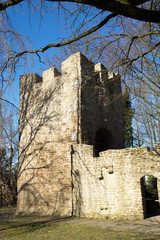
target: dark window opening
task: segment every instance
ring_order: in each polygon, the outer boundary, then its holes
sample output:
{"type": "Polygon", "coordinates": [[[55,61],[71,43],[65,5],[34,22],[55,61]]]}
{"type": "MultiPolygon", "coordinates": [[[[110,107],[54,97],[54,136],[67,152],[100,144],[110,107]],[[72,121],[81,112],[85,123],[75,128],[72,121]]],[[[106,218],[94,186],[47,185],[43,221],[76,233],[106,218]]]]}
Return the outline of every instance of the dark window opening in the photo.
{"type": "Polygon", "coordinates": [[[160,215],[160,208],[158,195],[157,182],[157,178],[151,175],[149,175],[141,178],[141,186],[142,200],[144,215],[145,219],[147,217],[155,216],[156,215],[160,215]]]}
{"type": "Polygon", "coordinates": [[[101,128],[97,130],[95,138],[94,151],[94,157],[99,157],[99,152],[104,151],[108,149],[112,148],[112,137],[109,131],[104,128],[101,128]]]}

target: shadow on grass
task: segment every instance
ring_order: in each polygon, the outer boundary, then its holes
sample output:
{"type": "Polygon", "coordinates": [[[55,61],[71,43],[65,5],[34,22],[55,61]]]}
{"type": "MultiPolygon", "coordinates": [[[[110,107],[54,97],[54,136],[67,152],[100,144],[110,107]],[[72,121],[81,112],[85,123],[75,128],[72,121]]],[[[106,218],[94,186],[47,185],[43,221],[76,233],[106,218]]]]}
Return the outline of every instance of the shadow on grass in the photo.
{"type": "Polygon", "coordinates": [[[31,229],[32,231],[35,230],[39,229],[44,227],[50,223],[60,223],[68,221],[70,219],[72,219],[72,217],[60,218],[52,218],[50,215],[47,220],[46,218],[48,217],[41,217],[36,216],[30,217],[26,216],[25,218],[24,216],[16,219],[15,217],[14,219],[12,218],[4,220],[5,219],[1,220],[0,218],[0,232],[3,231],[16,228],[24,227],[28,229],[28,230],[31,229]],[[45,218],[45,220],[43,219],[45,218]],[[37,222],[36,220],[37,218],[37,222]],[[3,227],[4,226],[6,227],[3,227]]]}
{"type": "Polygon", "coordinates": [[[145,225],[145,223],[137,222],[133,222],[132,225],[136,227],[133,229],[128,229],[125,223],[120,222],[116,221],[86,219],[72,218],[74,217],[64,218],[56,218],[52,216],[46,216],[42,217],[38,216],[25,216],[15,217],[14,215],[15,211],[14,207],[9,209],[0,209],[0,238],[5,239],[13,239],[17,240],[20,237],[27,240],[34,239],[34,240],[41,239],[46,239],[50,240],[59,239],[66,240],[70,239],[74,240],[89,239],[98,240],[96,239],[106,240],[110,239],[115,240],[126,240],[130,239],[147,240],[157,240],[157,236],[153,236],[153,234],[146,231],[135,231],[142,227],[149,230],[148,224],[154,225],[156,219],[153,219],[145,225]],[[125,228],[122,226],[125,224],[125,228]]]}

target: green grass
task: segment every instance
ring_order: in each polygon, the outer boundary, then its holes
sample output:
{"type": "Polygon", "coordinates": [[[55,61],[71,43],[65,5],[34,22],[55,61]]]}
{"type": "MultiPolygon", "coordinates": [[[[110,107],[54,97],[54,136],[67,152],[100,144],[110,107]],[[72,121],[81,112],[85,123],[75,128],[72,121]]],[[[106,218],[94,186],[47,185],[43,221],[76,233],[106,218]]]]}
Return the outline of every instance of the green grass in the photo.
{"type": "Polygon", "coordinates": [[[134,240],[155,240],[157,239],[150,235],[143,235],[139,233],[127,232],[113,232],[113,230],[106,229],[102,229],[95,227],[89,227],[84,225],[80,225],[73,223],[67,223],[64,221],[56,221],[40,223],[26,223],[14,222],[0,221],[0,239],[13,240],[129,240],[127,239],[134,240]]]}

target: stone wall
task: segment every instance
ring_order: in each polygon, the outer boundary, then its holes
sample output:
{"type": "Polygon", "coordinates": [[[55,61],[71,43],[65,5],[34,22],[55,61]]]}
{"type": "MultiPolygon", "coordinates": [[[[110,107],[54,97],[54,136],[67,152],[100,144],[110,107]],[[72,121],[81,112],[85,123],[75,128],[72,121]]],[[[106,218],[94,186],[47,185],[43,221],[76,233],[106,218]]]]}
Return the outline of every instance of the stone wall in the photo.
{"type": "MultiPolygon", "coordinates": [[[[20,135],[19,152],[18,200],[18,207],[17,212],[26,214],[35,212],[41,214],[51,214],[63,216],[70,216],[72,213],[72,198],[71,161],[71,145],[74,143],[85,143],[95,145],[95,137],[97,129],[102,127],[107,129],[113,139],[112,148],[118,148],[123,147],[122,115],[120,77],[109,76],[106,70],[102,64],[95,65],[80,53],[76,53],[63,62],[61,68],[61,73],[54,68],[44,71],[41,77],[36,74],[27,74],[20,77],[20,118],[19,131],[20,135]],[[118,100],[117,110],[113,105],[118,100]],[[119,94],[113,94],[117,90],[119,94]],[[112,123],[116,120],[116,124],[112,123]]],[[[105,149],[109,147],[106,142],[105,149]]]]}
{"type": "Polygon", "coordinates": [[[101,218],[101,217],[113,219],[131,219],[129,220],[143,219],[146,213],[144,208],[144,204],[141,189],[141,179],[143,176],[152,175],[158,178],[157,183],[160,197],[160,154],[156,151],[149,152],[146,147],[140,148],[113,150],[108,150],[100,153],[100,157],[93,157],[93,147],[81,144],[77,145],[73,145],[72,157],[73,161],[73,166],[72,170],[73,174],[73,213],[75,216],[86,217],[101,218]]]}
{"type": "Polygon", "coordinates": [[[154,175],[158,180],[158,186],[160,192],[160,150],[150,152],[145,148],[127,149],[123,149],[123,128],[121,86],[120,75],[108,73],[106,68],[100,63],[96,65],[80,53],[76,53],[62,63],[61,73],[54,68],[44,71],[41,77],[36,74],[29,74],[21,76],[20,81],[20,116],[19,133],[20,137],[19,150],[18,200],[17,213],[30,214],[30,213],[47,214],[51,214],[59,216],[103,217],[108,218],[141,219],[145,216],[145,207],[143,203],[143,198],[141,190],[141,180],[144,175],[154,175]]]}

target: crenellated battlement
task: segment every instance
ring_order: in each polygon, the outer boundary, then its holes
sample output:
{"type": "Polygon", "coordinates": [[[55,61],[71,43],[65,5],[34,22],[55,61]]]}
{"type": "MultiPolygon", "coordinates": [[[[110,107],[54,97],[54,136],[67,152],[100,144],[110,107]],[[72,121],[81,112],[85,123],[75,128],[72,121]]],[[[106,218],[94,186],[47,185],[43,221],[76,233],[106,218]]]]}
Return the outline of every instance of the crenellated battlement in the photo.
{"type": "MultiPolygon", "coordinates": [[[[113,73],[108,73],[108,72],[104,65],[101,63],[94,64],[93,62],[87,59],[84,55],[79,52],[72,55],[66,60],[61,64],[61,72],[60,72],[55,68],[54,67],[44,71],[42,74],[42,77],[35,73],[22,75],[20,77],[20,83],[23,84],[23,82],[27,81],[29,86],[30,84],[33,88],[33,85],[38,83],[42,83],[42,86],[46,87],[50,85],[54,85],[54,80],[58,78],[57,77],[61,79],[61,81],[66,81],[66,77],[66,76],[70,75],[71,76],[77,80],[77,78],[79,79],[80,83],[83,82],[84,84],[84,79],[90,81],[94,81],[95,79],[95,83],[100,84],[98,83],[103,83],[107,84],[108,81],[109,83],[111,78],[112,79],[117,78],[118,75],[119,79],[121,77],[117,74],[113,73]]],[[[68,82],[70,80],[68,79],[67,79],[68,82]]],[[[24,84],[22,87],[24,88],[24,84]]],[[[41,86],[40,84],[39,87],[41,86]]]]}

